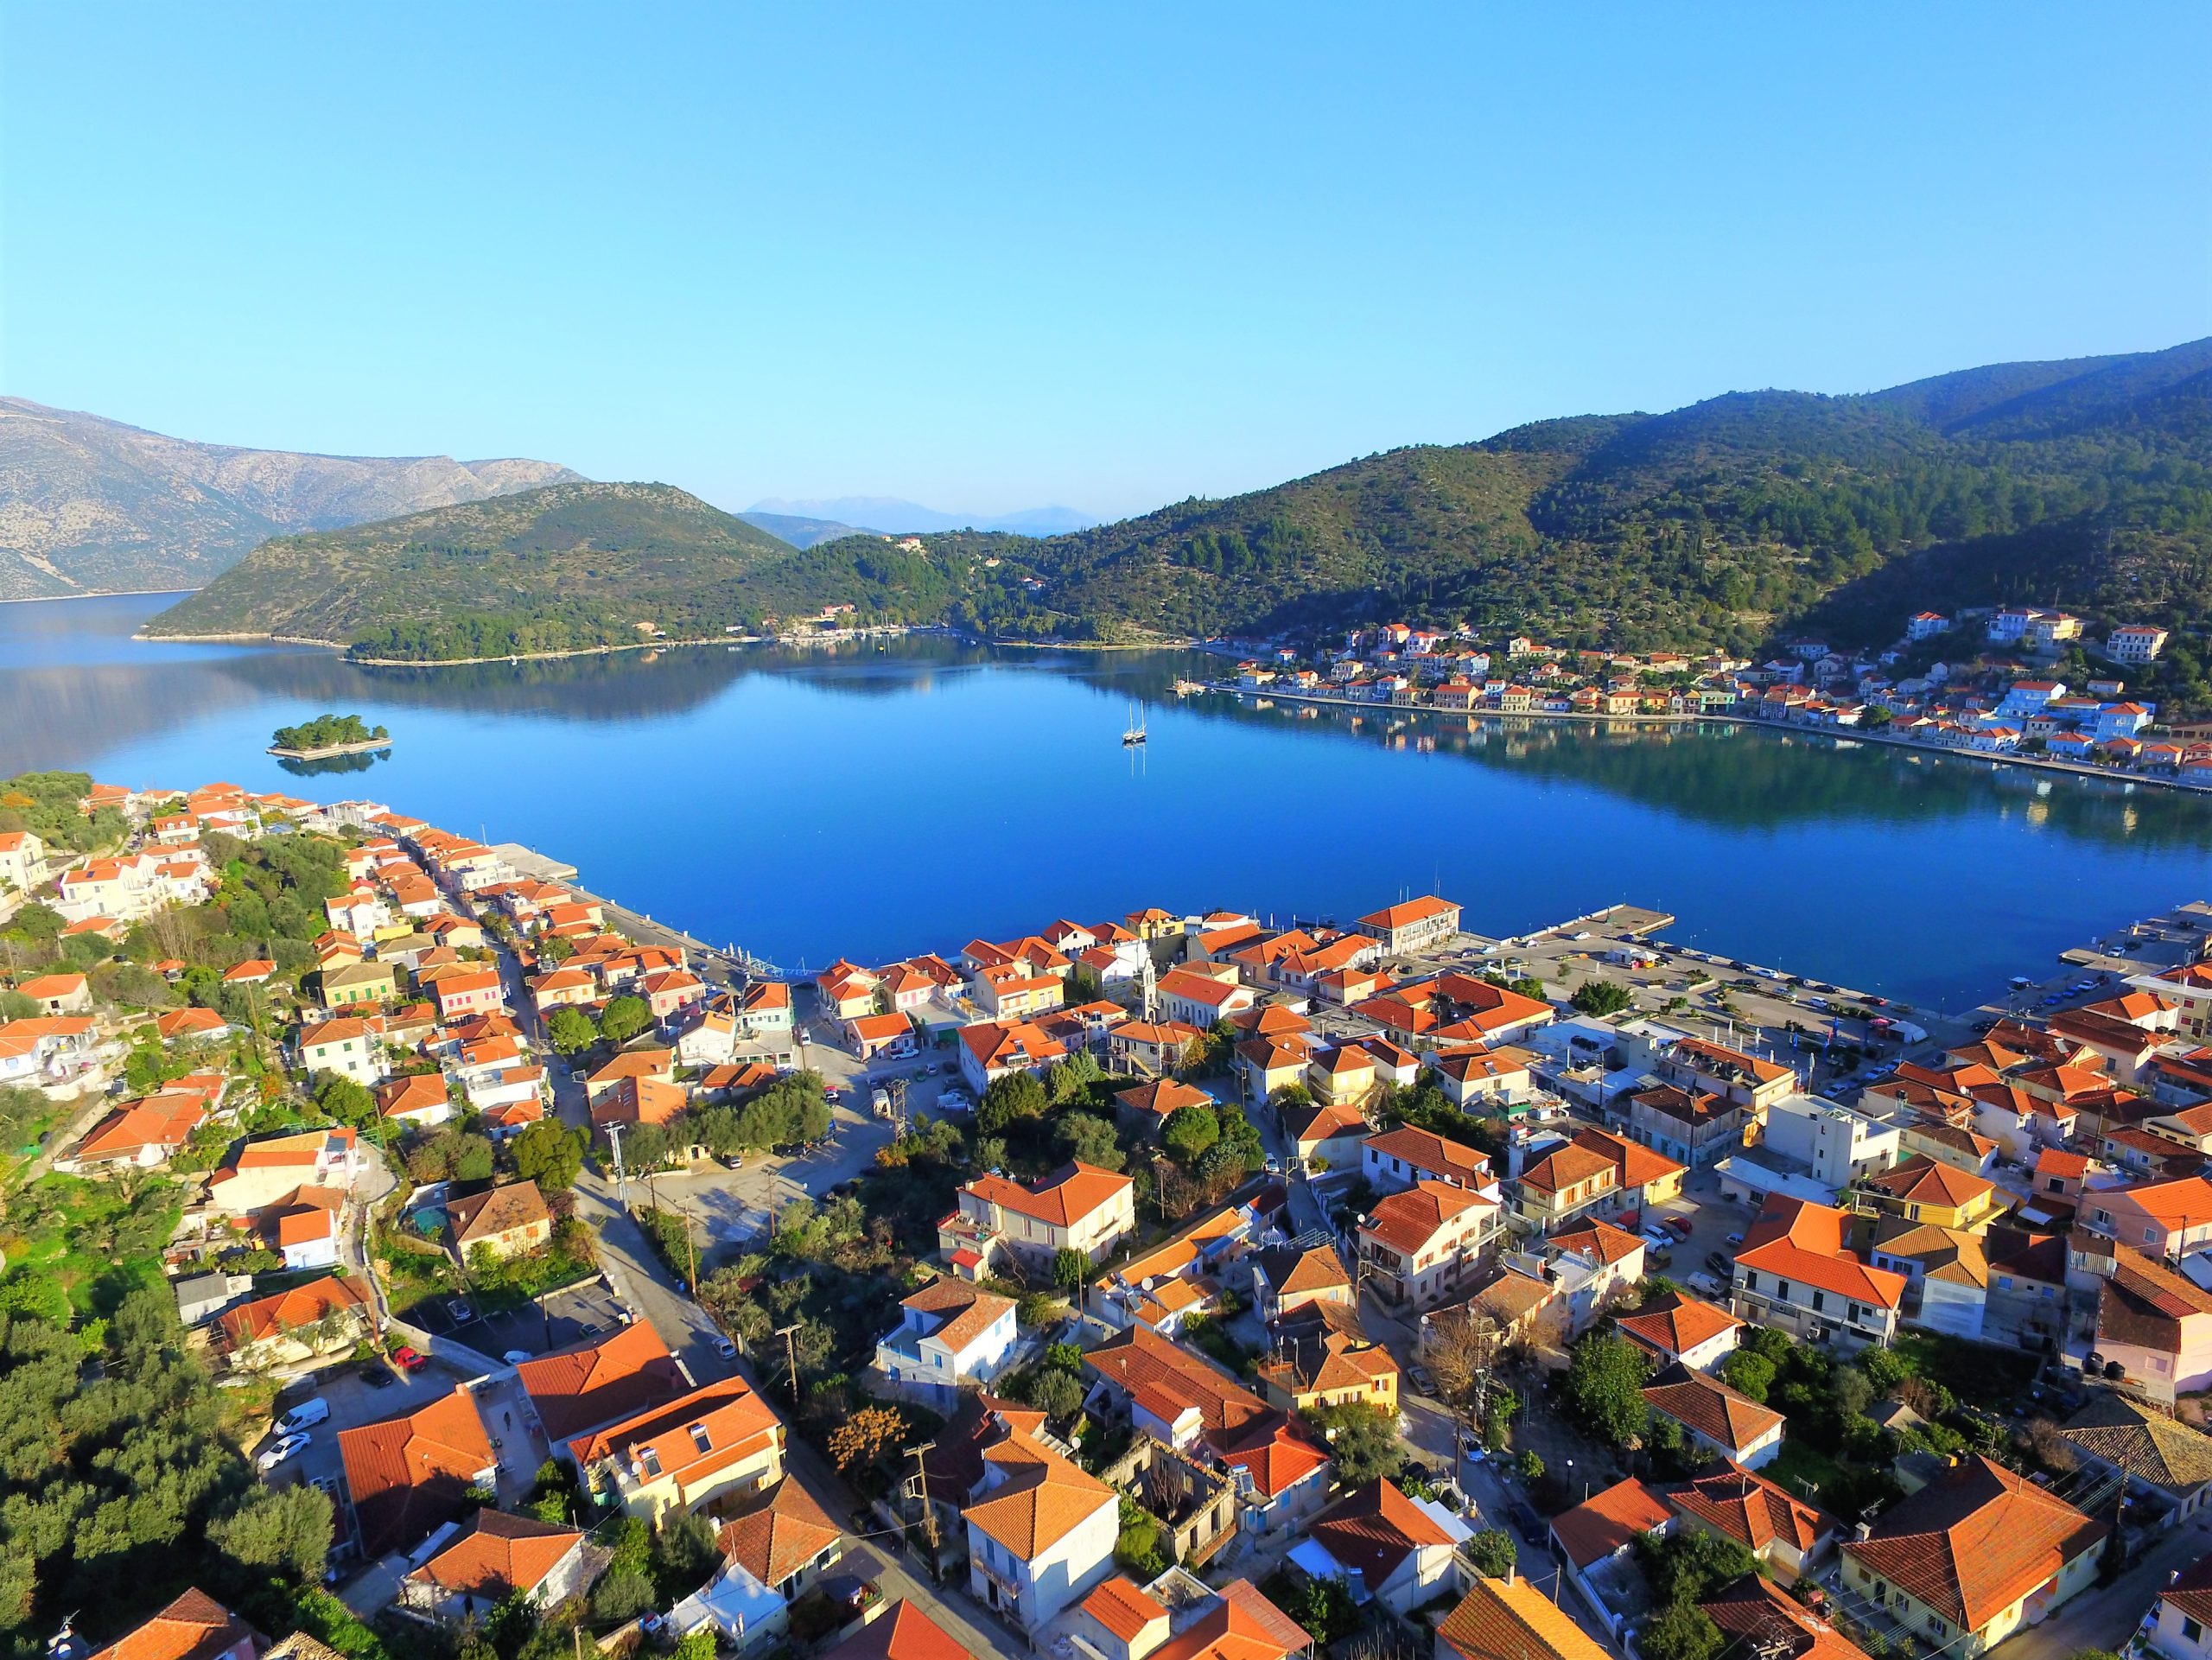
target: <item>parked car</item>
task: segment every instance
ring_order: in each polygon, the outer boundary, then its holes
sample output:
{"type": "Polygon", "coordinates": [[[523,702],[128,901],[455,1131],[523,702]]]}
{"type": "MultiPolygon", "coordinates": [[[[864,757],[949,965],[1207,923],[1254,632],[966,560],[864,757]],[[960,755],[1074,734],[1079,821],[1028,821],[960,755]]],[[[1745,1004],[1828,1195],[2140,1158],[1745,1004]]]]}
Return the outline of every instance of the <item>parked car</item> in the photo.
{"type": "Polygon", "coordinates": [[[1674,1216],[1663,1218],[1662,1224],[1681,1239],[1688,1239],[1694,1230],[1694,1224],[1686,1217],[1674,1216]]]}
{"type": "Polygon", "coordinates": [[[734,1360],[737,1355],[737,1349],[734,1341],[726,1336],[716,1339],[715,1347],[717,1356],[723,1360],[734,1360]]]}
{"type": "Polygon", "coordinates": [[[1686,1276],[1686,1282],[1692,1289],[1710,1299],[1717,1299],[1726,1294],[1727,1288],[1721,1279],[1713,1273],[1701,1269],[1694,1271],[1686,1276]]]}
{"type": "Polygon", "coordinates": [[[530,1352],[515,1349],[510,1349],[503,1352],[502,1358],[506,1364],[518,1365],[530,1361],[534,1358],[530,1352]]]}
{"type": "Polygon", "coordinates": [[[466,1323],[474,1318],[474,1309],[465,1298],[455,1298],[448,1301],[447,1307],[448,1316],[456,1324],[466,1323]]]}
{"type": "Polygon", "coordinates": [[[1727,1234],[1726,1243],[1731,1246],[1740,1247],[1745,1243],[1745,1235],[1738,1231],[1727,1234]]]}
{"type": "Polygon", "coordinates": [[[1526,1501],[1516,1499],[1509,1506],[1509,1516],[1515,1531],[1531,1545],[1542,1546],[1548,1542],[1548,1530],[1541,1519],[1526,1501]]]}
{"type": "Polygon", "coordinates": [[[1435,1387],[1433,1377],[1425,1366],[1416,1364],[1408,1368],[1408,1376],[1417,1392],[1425,1395],[1433,1395],[1435,1387]]]}
{"type": "Polygon", "coordinates": [[[429,1364],[429,1358],[409,1345],[403,1345],[392,1353],[393,1363],[410,1374],[419,1372],[429,1364]]]}
{"type": "Polygon", "coordinates": [[[380,1361],[372,1360],[363,1364],[359,1369],[358,1375],[362,1382],[369,1387],[379,1389],[391,1387],[397,1381],[390,1368],[380,1361]]]}
{"type": "Polygon", "coordinates": [[[1706,1266],[1715,1274],[1725,1278],[1732,1274],[1732,1262],[1719,1251],[1708,1252],[1704,1260],[1706,1266]]]}
{"type": "Polygon", "coordinates": [[[296,1456],[310,1444],[312,1437],[308,1433],[303,1431],[281,1436],[262,1453],[256,1461],[257,1470],[264,1474],[296,1456]]]}

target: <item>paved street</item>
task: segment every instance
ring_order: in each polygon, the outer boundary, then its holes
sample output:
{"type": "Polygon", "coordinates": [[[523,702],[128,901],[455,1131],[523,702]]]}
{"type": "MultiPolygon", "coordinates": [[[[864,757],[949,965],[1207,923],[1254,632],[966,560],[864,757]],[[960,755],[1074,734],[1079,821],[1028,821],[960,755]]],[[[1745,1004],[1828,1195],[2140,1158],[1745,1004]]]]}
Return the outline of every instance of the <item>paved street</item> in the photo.
{"type": "Polygon", "coordinates": [[[2200,1516],[2193,1523],[2165,1534],[2110,1587],[2086,1589],[2041,1625],[2024,1631],[2001,1646],[2005,1660],[2067,1660],[2088,1649],[2118,1653],[2172,1573],[2194,1562],[2212,1549],[2212,1518],[2200,1516]]]}

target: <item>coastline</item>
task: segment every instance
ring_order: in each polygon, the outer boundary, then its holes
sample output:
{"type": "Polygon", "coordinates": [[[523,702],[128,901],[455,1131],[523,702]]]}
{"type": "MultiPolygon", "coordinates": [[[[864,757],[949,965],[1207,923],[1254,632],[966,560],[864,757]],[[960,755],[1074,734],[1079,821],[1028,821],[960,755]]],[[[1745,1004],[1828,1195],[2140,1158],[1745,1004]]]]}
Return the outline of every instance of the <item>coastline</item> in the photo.
{"type": "Polygon", "coordinates": [[[1904,737],[1853,728],[1818,728],[1739,712],[1611,715],[1551,710],[1440,709],[1433,705],[1386,703],[1300,691],[1248,689],[1224,683],[1209,686],[1205,690],[1241,697],[1320,704],[1362,710],[1505,722],[1567,722],[1669,727],[1724,721],[1831,741],[1880,744],[1920,754],[2021,768],[2105,783],[2166,789],[2189,795],[2212,795],[2212,787],[2177,779],[2114,771],[2047,757],[1978,751],[1922,744],[1904,737]]]}
{"type": "Polygon", "coordinates": [[[729,635],[626,642],[567,649],[447,658],[388,658],[352,655],[348,643],[311,637],[286,635],[264,632],[152,635],[139,631],[130,637],[135,643],[264,643],[316,647],[344,653],[348,662],[367,667],[433,670],[455,666],[553,660],[634,652],[718,646],[836,644],[849,639],[950,632],[933,626],[889,627],[817,635],[729,635]]]}
{"type": "Polygon", "coordinates": [[[126,597],[197,593],[197,588],[157,588],[111,590],[90,590],[56,595],[16,596],[0,598],[0,604],[26,604],[112,597],[126,597]]]}
{"type": "Polygon", "coordinates": [[[350,743],[318,747],[311,750],[271,745],[264,753],[283,759],[312,760],[348,754],[379,751],[392,747],[393,740],[387,736],[350,743]]]}

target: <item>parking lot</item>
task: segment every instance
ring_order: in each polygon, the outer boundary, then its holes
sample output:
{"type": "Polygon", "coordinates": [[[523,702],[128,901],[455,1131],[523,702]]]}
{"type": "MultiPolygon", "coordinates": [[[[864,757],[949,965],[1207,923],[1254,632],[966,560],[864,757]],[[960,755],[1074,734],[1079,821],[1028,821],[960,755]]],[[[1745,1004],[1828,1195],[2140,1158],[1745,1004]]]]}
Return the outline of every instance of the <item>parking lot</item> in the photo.
{"type": "Polygon", "coordinates": [[[629,1313],[601,1280],[595,1279],[550,1294],[535,1303],[459,1324],[452,1332],[458,1339],[491,1358],[542,1354],[611,1331],[626,1320],[629,1313]]]}

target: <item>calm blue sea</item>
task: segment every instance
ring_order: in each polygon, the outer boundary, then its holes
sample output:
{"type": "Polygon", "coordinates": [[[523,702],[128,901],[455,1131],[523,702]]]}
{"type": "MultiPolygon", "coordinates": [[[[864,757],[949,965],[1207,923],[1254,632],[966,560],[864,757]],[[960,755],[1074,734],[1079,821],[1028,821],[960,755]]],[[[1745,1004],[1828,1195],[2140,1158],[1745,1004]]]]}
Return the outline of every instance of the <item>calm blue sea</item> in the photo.
{"type": "Polygon", "coordinates": [[[2212,801],[1715,724],[1693,732],[1451,726],[1435,718],[1252,709],[1217,696],[1178,704],[1173,678],[1217,666],[1173,653],[1103,656],[983,650],[938,640],[835,655],[719,649],[429,671],[365,671],[321,650],[135,643],[128,636],[162,597],[0,605],[0,773],[65,766],[124,784],[186,786],[216,779],[327,799],[363,795],[460,830],[526,843],[578,866],[584,884],[715,942],[735,941],[792,970],[846,955],[867,962],[1155,905],[1344,919],[1407,894],[1438,889],[1464,902],[1472,928],[1513,932],[1625,900],[1675,912],[1673,938],[1822,978],[1955,1007],[2104,929],[2212,891],[2212,801]],[[389,756],[304,777],[263,753],[272,728],[326,710],[358,713],[395,734],[389,756]],[[1119,742],[1134,703],[1147,707],[1150,742],[1133,754],[1119,742]]]}

